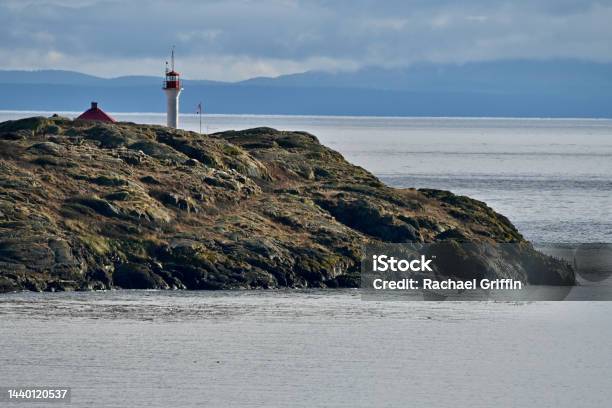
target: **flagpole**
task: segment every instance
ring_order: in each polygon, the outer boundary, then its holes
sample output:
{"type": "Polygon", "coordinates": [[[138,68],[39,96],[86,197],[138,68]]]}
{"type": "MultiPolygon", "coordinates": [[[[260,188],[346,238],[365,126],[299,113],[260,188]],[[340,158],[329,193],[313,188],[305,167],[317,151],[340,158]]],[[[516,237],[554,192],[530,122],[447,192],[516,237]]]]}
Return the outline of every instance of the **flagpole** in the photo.
{"type": "Polygon", "coordinates": [[[202,134],[202,104],[200,101],[198,105],[199,121],[199,133],[202,134]]]}

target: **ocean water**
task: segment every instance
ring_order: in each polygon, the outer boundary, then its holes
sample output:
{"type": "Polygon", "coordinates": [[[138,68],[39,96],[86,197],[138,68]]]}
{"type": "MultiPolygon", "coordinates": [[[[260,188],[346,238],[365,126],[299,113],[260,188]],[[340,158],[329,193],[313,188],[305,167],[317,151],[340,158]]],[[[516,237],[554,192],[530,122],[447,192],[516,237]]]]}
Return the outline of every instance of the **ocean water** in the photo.
{"type": "MultiPolygon", "coordinates": [[[[385,302],[363,301],[358,290],[205,292],[118,291],[91,293],[21,293],[0,295],[0,386],[72,386],[72,406],[79,407],[462,407],[608,407],[612,398],[612,303],[606,302],[385,302]]],[[[510,218],[529,239],[540,242],[612,242],[612,120],[365,118],[205,115],[203,132],[260,126],[309,131],[354,163],[367,168],[392,186],[441,188],[480,199],[510,218]]],[[[146,123],[164,123],[163,114],[116,114],[117,119],[146,123]]],[[[198,117],[184,115],[183,127],[199,130],[198,117]]],[[[23,112],[0,112],[0,121],[34,114],[23,112]]]]}
{"type": "MultiPolygon", "coordinates": [[[[535,303],[427,302],[364,302],[356,290],[318,291],[186,292],[120,291],[97,293],[11,294],[0,296],[0,382],[5,386],[42,386],[72,387],[72,406],[113,408],[212,407],[344,407],[348,408],[399,407],[487,408],[491,407],[584,408],[611,406],[612,334],[609,302],[539,302],[535,303]]],[[[32,405],[58,407],[63,404],[32,405]]],[[[7,406],[29,406],[15,403],[7,406]]]]}

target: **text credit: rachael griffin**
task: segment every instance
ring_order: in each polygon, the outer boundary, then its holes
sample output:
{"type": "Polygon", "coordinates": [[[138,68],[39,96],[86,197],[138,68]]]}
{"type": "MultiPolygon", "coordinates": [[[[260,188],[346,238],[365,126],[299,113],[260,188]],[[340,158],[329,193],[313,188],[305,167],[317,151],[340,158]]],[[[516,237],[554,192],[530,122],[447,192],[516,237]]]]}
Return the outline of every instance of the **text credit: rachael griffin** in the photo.
{"type": "MultiPolygon", "coordinates": [[[[523,290],[524,283],[519,280],[507,278],[484,278],[485,272],[477,270],[474,263],[468,262],[462,264],[453,260],[455,249],[451,251],[444,247],[424,245],[418,247],[395,244],[366,248],[365,254],[366,258],[362,260],[362,277],[361,286],[364,299],[379,300],[391,299],[404,300],[478,300],[509,296],[514,297],[511,293],[523,290]]],[[[469,254],[472,248],[468,248],[463,254],[469,254]]]]}

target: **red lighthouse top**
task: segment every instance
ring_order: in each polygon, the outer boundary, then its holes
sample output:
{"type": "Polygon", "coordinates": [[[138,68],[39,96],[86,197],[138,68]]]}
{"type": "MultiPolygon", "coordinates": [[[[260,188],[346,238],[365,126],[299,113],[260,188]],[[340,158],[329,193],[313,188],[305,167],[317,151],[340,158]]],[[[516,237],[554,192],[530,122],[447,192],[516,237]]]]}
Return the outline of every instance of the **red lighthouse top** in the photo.
{"type": "Polygon", "coordinates": [[[100,121],[107,122],[116,122],[116,120],[106,113],[101,109],[97,107],[97,102],[91,102],[91,108],[81,114],[77,119],[80,120],[100,121]]]}
{"type": "Polygon", "coordinates": [[[166,61],[166,68],[164,84],[163,89],[181,89],[180,80],[180,74],[174,70],[174,48],[173,46],[171,57],[171,69],[168,68],[168,64],[166,61]]]}

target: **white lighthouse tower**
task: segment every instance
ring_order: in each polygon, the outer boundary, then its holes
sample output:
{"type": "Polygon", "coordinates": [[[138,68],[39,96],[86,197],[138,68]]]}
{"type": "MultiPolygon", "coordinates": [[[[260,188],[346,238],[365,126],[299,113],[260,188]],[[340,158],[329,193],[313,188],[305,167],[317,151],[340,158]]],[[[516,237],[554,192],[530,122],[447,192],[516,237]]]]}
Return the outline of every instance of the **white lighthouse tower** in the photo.
{"type": "Polygon", "coordinates": [[[178,128],[179,101],[179,97],[182,90],[181,83],[179,78],[180,74],[175,71],[174,62],[174,48],[173,46],[171,57],[171,65],[170,70],[166,61],[166,69],[163,89],[166,94],[167,100],[167,126],[173,128],[178,128]]]}

